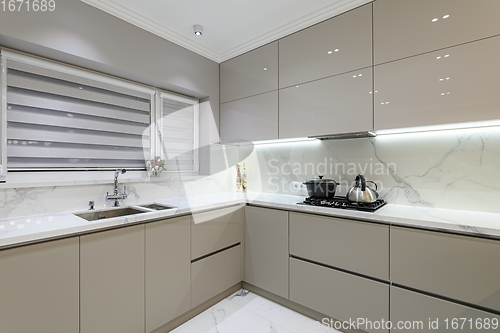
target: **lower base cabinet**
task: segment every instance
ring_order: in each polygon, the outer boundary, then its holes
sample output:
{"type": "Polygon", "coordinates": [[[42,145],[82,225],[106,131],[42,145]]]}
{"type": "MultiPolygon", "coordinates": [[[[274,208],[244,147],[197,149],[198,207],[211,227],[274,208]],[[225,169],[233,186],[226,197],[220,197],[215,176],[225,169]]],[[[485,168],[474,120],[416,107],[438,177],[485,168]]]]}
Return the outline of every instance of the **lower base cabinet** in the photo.
{"type": "Polygon", "coordinates": [[[71,238],[62,240],[0,251],[0,333],[54,333],[58,332],[79,333],[79,238],[71,238]]]}
{"type": "Polygon", "coordinates": [[[241,270],[241,244],[205,258],[196,261],[191,264],[191,308],[195,307],[242,281],[241,270]]]}
{"type": "Polygon", "coordinates": [[[461,305],[403,289],[396,287],[391,287],[390,299],[391,303],[391,321],[394,326],[393,331],[416,331],[424,333],[439,332],[460,332],[464,333],[498,331],[500,328],[500,316],[467,307],[461,305]],[[494,329],[494,323],[496,323],[496,329],[494,329]]]}
{"type": "Polygon", "coordinates": [[[190,310],[190,271],[191,267],[190,248],[190,230],[191,216],[186,216],[167,220],[146,224],[146,272],[145,276],[146,282],[146,333],[151,332],[190,310]]]}
{"type": "MultiPolygon", "coordinates": [[[[340,321],[356,321],[360,318],[374,323],[389,320],[389,285],[360,277],[297,259],[290,258],[290,300],[340,321]]],[[[385,329],[366,329],[362,326],[358,328],[370,332],[389,332],[385,329]]]]}
{"type": "Polygon", "coordinates": [[[80,333],[133,333],[144,332],[145,320],[144,290],[145,286],[145,260],[144,225],[139,225],[109,231],[92,234],[80,237],[80,293],[81,297],[80,310],[80,333]]]}

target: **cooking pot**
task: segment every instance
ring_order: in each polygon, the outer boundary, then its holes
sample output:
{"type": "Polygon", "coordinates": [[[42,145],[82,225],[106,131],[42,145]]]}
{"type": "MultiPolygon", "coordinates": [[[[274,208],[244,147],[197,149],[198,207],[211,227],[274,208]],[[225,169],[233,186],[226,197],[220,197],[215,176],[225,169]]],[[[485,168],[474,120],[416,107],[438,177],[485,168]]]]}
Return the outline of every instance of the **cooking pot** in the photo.
{"type": "Polygon", "coordinates": [[[347,199],[352,202],[363,203],[373,203],[378,199],[379,195],[377,192],[378,188],[376,183],[372,181],[367,181],[363,175],[357,175],[355,181],[355,185],[349,190],[347,195],[347,199]],[[367,183],[371,183],[375,185],[375,190],[374,190],[367,186],[367,183]]]}
{"type": "Polygon", "coordinates": [[[323,176],[319,176],[318,178],[309,179],[302,184],[306,185],[309,197],[318,198],[333,198],[335,194],[337,185],[337,181],[330,179],[323,179],[323,176]]]}

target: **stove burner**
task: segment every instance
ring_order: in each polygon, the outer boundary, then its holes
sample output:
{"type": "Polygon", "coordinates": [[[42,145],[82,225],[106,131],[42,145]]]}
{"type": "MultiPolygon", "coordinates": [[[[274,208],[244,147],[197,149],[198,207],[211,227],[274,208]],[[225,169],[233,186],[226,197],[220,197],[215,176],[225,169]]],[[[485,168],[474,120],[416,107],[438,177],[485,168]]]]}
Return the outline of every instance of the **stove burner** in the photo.
{"type": "Polygon", "coordinates": [[[315,206],[329,207],[334,208],[355,210],[371,212],[374,212],[387,204],[384,200],[380,199],[373,203],[356,203],[348,201],[345,197],[340,197],[338,196],[333,198],[327,199],[321,199],[309,197],[304,200],[301,204],[315,206]]]}

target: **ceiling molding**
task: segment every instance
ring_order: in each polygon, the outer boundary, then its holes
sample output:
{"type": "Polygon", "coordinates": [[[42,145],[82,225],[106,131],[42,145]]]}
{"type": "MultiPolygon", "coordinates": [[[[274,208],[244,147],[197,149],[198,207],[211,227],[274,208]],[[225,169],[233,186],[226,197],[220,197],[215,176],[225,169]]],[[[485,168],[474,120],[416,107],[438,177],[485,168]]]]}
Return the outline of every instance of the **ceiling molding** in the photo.
{"type": "Polygon", "coordinates": [[[134,25],[156,35],[194,52],[218,63],[228,60],[249,51],[303,29],[345,12],[375,0],[339,0],[334,3],[268,32],[221,53],[215,51],[191,40],[158,23],[143,16],[111,0],[80,0],[86,3],[134,25]]]}

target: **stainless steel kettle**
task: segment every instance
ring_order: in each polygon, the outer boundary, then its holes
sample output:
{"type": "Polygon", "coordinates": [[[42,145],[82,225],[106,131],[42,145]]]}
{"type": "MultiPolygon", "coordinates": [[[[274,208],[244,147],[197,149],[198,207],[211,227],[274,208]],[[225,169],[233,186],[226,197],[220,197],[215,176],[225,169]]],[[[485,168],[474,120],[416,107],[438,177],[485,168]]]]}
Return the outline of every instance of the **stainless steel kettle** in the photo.
{"type": "Polygon", "coordinates": [[[358,175],[355,179],[355,185],[349,190],[347,195],[347,199],[352,202],[363,203],[373,203],[379,198],[379,194],[377,193],[378,187],[376,183],[372,181],[367,181],[363,175],[358,175]],[[366,183],[371,183],[375,185],[375,190],[367,186],[366,183]]]}

